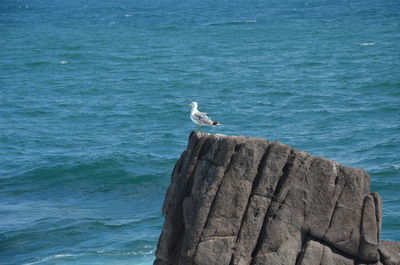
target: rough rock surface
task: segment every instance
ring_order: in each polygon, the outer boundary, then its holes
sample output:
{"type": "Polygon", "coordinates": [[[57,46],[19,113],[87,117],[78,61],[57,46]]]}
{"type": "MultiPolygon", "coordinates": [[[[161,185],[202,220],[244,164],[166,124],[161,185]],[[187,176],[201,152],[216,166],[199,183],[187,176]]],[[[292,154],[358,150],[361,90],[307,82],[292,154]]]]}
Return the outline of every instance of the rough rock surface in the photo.
{"type": "Polygon", "coordinates": [[[238,136],[211,135],[197,132],[190,134],[188,149],[183,152],[174,169],[163,207],[163,212],[166,216],[163,230],[159,241],[154,264],[159,265],[307,265],[371,264],[400,265],[400,243],[379,240],[382,213],[380,196],[376,193],[369,193],[370,178],[364,170],[342,166],[337,162],[314,156],[281,143],[263,139],[238,136]]]}

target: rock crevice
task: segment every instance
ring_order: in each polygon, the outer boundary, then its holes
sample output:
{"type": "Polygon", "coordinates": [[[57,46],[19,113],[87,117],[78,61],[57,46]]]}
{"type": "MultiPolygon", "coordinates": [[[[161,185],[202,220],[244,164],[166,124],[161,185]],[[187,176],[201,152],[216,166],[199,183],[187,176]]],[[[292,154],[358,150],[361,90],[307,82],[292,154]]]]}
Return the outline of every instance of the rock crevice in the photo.
{"type": "Polygon", "coordinates": [[[337,162],[314,156],[281,143],[263,139],[238,136],[213,135],[196,132],[190,135],[187,149],[182,154],[175,166],[163,206],[165,217],[164,227],[159,240],[154,264],[183,265],[260,265],[353,264],[368,264],[399,265],[400,243],[379,240],[382,213],[380,196],[369,191],[370,178],[364,170],[342,166],[337,162]]]}

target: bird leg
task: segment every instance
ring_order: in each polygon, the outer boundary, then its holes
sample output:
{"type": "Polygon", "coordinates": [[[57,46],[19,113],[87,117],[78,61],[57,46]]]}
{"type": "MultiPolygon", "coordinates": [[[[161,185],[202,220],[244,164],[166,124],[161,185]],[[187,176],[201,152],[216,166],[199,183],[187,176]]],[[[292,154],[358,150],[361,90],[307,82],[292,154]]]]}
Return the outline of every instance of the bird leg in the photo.
{"type": "Polygon", "coordinates": [[[197,130],[200,131],[200,125],[198,124],[197,130]]]}

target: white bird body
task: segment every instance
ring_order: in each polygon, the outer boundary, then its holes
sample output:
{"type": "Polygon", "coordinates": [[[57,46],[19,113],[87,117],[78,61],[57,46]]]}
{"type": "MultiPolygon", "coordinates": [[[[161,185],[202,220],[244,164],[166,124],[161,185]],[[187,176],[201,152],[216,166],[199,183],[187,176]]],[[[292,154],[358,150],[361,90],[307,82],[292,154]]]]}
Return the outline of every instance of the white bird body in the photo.
{"type": "Polygon", "coordinates": [[[199,126],[197,127],[204,126],[217,126],[221,124],[218,122],[212,121],[207,115],[207,113],[202,112],[198,111],[198,103],[196,102],[191,102],[193,103],[187,105],[193,106],[192,107],[190,117],[193,122],[199,126]]]}

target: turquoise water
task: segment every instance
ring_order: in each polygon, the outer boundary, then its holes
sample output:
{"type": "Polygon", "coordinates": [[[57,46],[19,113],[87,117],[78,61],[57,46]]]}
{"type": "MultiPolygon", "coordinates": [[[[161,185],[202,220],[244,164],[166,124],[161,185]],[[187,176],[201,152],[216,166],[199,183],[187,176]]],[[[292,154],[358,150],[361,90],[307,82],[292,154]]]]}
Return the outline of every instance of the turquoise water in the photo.
{"type": "Polygon", "coordinates": [[[222,123],[220,127],[202,129],[207,132],[261,137],[283,142],[317,155],[336,160],[343,164],[366,169],[372,178],[372,190],[379,192],[383,199],[383,221],[382,238],[400,241],[400,6],[398,0],[312,1],[305,0],[267,1],[156,1],[84,1],[17,1],[3,0],[0,4],[0,237],[0,264],[151,264],[163,221],[160,209],[174,163],[186,146],[188,134],[196,127],[190,122],[188,102],[197,101],[200,109],[222,123]]]}

